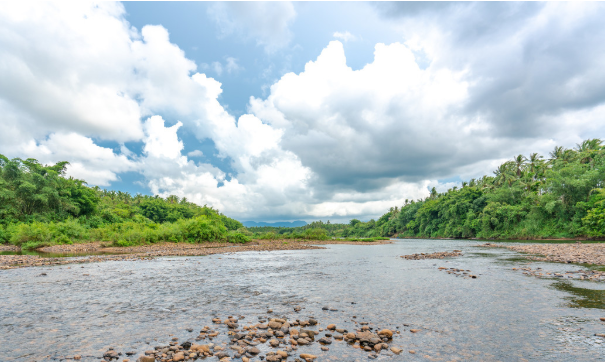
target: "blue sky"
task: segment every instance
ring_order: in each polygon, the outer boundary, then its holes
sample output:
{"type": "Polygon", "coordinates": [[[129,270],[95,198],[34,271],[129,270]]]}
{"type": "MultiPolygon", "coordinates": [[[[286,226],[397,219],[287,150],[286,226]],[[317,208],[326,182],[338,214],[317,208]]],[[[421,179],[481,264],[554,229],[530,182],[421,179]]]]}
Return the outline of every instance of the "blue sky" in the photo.
{"type": "Polygon", "coordinates": [[[0,111],[0,153],[10,157],[34,157],[45,163],[70,160],[69,174],[98,186],[136,193],[168,195],[175,194],[201,204],[208,204],[239,220],[276,221],[329,219],[333,221],[374,218],[406,200],[425,197],[432,186],[442,191],[471,178],[491,173],[500,163],[520,153],[538,152],[545,155],[557,145],[571,147],[587,138],[604,138],[605,92],[603,3],[413,3],[286,2],[210,3],[204,2],[50,3],[0,5],[0,111]]]}

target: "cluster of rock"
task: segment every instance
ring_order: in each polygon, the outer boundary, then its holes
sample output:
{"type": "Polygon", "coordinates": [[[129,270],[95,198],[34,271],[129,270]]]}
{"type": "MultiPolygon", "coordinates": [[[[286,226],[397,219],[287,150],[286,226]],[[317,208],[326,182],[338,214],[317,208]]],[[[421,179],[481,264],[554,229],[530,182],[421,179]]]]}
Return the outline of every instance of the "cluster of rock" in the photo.
{"type": "Polygon", "coordinates": [[[413,260],[436,259],[443,259],[449,257],[456,257],[461,256],[463,255],[461,251],[462,250],[455,250],[451,252],[437,252],[428,254],[424,253],[414,254],[401,256],[401,258],[404,258],[409,260],[413,260]]]}
{"type": "MultiPolygon", "coordinates": [[[[194,343],[189,342],[179,343],[178,338],[174,338],[167,346],[157,346],[152,350],[146,351],[144,356],[139,357],[138,362],[170,362],[191,361],[215,356],[221,362],[231,361],[231,358],[240,359],[244,362],[248,362],[255,358],[269,362],[280,362],[292,357],[295,362],[314,362],[318,357],[309,353],[299,353],[299,348],[318,343],[322,351],[329,351],[329,345],[336,341],[346,341],[348,346],[353,346],[369,353],[368,358],[377,358],[382,351],[398,354],[402,352],[400,348],[390,345],[394,334],[400,334],[387,329],[375,329],[366,322],[359,323],[360,328],[354,331],[339,328],[334,324],[329,324],[325,329],[318,326],[318,321],[313,318],[302,320],[298,319],[276,318],[267,319],[259,317],[258,323],[240,326],[243,315],[238,318],[231,316],[225,319],[215,318],[212,321],[216,327],[205,326],[201,330],[194,343]],[[222,334],[217,329],[225,327],[230,343],[219,346],[211,341],[222,334]],[[207,339],[209,343],[197,344],[207,339]],[[272,349],[263,354],[262,350],[272,349]]],[[[118,360],[122,354],[110,348],[103,356],[106,361],[118,360]]],[[[135,352],[126,352],[129,357],[135,352]]],[[[411,330],[414,334],[420,330],[411,330]]],[[[123,362],[130,362],[127,358],[123,362]]],[[[225,331],[221,332],[224,337],[225,331]]]]}
{"type": "Polygon", "coordinates": [[[472,274],[471,275],[471,270],[467,270],[455,268],[439,267],[438,270],[444,271],[448,273],[448,274],[452,274],[460,277],[476,279],[479,276],[472,274]]]}
{"type": "Polygon", "coordinates": [[[524,275],[533,276],[540,278],[554,278],[573,279],[582,280],[601,281],[605,281],[605,272],[592,270],[586,270],[568,271],[563,273],[555,272],[550,272],[546,271],[539,267],[540,268],[533,269],[529,267],[523,268],[513,268],[511,270],[522,271],[524,275]]]}
{"type": "Polygon", "coordinates": [[[488,243],[477,245],[480,247],[503,247],[515,251],[530,254],[525,257],[528,259],[538,261],[544,261],[568,263],[605,265],[605,244],[601,243],[583,244],[579,243],[573,243],[557,244],[553,243],[545,244],[521,244],[509,245],[488,243]]]}

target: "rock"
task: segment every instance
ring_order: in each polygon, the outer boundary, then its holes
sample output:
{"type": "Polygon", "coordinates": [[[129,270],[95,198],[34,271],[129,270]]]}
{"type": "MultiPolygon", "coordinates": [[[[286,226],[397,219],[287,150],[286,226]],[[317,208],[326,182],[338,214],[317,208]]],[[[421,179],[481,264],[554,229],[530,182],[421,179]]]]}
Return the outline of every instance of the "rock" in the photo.
{"type": "Polygon", "coordinates": [[[328,330],[334,330],[336,329],[336,325],[334,324],[329,324],[327,327],[328,330]]]}
{"type": "Polygon", "coordinates": [[[356,335],[353,333],[350,332],[345,335],[345,339],[349,340],[353,340],[356,339],[356,335]]]}
{"type": "Polygon", "coordinates": [[[329,348],[325,346],[322,346],[321,349],[323,351],[329,351],[329,348]]]}
{"type": "Polygon", "coordinates": [[[601,320],[599,321],[605,321],[605,317],[598,318],[601,320]]]}
{"type": "Polygon", "coordinates": [[[136,361],[139,362],[155,362],[155,357],[151,356],[142,356],[136,361]]]}
{"type": "Polygon", "coordinates": [[[281,328],[282,325],[283,324],[276,321],[271,321],[268,323],[268,327],[272,329],[277,330],[281,328]]]}
{"type": "Polygon", "coordinates": [[[210,349],[208,345],[198,345],[194,344],[191,346],[191,350],[195,352],[210,353],[210,349]]]}
{"type": "Polygon", "coordinates": [[[273,347],[277,347],[279,345],[279,341],[276,339],[271,339],[269,342],[269,344],[273,347]]]}
{"type": "Polygon", "coordinates": [[[258,348],[254,347],[252,347],[248,349],[247,352],[253,355],[256,355],[260,353],[261,352],[258,348]]]}
{"type": "Polygon", "coordinates": [[[301,358],[308,362],[311,361],[312,361],[318,357],[316,356],[311,354],[303,353],[304,354],[300,354],[300,358],[301,358]]]}
{"type": "Polygon", "coordinates": [[[371,342],[369,341],[373,338],[377,338],[377,335],[368,331],[363,331],[365,332],[358,332],[356,335],[356,340],[357,338],[360,342],[371,342]]]}
{"type": "Polygon", "coordinates": [[[226,357],[230,357],[228,353],[225,351],[221,351],[217,353],[213,356],[215,356],[220,359],[219,360],[224,358],[226,357]]]}
{"type": "Polygon", "coordinates": [[[332,340],[326,337],[323,337],[319,339],[318,342],[324,344],[331,344],[332,342],[332,340]]]}
{"type": "Polygon", "coordinates": [[[410,329],[411,334],[412,333],[415,333],[420,332],[420,329],[410,329]]]}
{"type": "Polygon", "coordinates": [[[281,361],[281,356],[277,355],[269,355],[266,357],[266,361],[269,362],[277,362],[281,361]]]}
{"type": "Polygon", "coordinates": [[[182,348],[187,350],[191,348],[192,343],[187,341],[187,342],[182,343],[181,346],[182,348]]]}
{"type": "Polygon", "coordinates": [[[409,350],[409,353],[412,354],[416,354],[416,351],[414,350],[409,350]]]}
{"type": "Polygon", "coordinates": [[[183,352],[179,352],[175,354],[174,355],[172,358],[174,362],[176,362],[183,361],[185,358],[185,356],[183,352]]]}
{"type": "Polygon", "coordinates": [[[110,351],[105,352],[103,356],[104,357],[114,358],[118,358],[119,357],[117,352],[113,350],[108,350],[110,351]]]}
{"type": "Polygon", "coordinates": [[[309,319],[308,323],[310,324],[308,325],[314,326],[312,325],[316,325],[318,324],[317,320],[310,318],[312,319],[309,319]]]}
{"type": "Polygon", "coordinates": [[[300,330],[301,334],[307,334],[308,337],[312,340],[314,340],[314,337],[317,333],[314,331],[303,329],[300,330]]]}
{"type": "Polygon", "coordinates": [[[394,333],[390,330],[388,329],[384,329],[378,332],[378,334],[379,336],[386,337],[390,339],[392,338],[393,334],[394,333]]]}
{"type": "Polygon", "coordinates": [[[251,360],[249,358],[244,356],[243,358],[242,356],[242,362],[248,362],[251,360]]]}
{"type": "Polygon", "coordinates": [[[284,359],[288,357],[288,356],[287,352],[280,350],[279,349],[276,353],[284,359]]]}

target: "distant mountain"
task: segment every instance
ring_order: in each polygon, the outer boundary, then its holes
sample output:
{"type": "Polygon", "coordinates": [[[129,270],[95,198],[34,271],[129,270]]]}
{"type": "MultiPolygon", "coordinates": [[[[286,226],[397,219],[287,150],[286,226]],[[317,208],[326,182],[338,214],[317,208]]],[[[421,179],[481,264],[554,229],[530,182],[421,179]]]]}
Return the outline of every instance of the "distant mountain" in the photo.
{"type": "Polygon", "coordinates": [[[246,221],[242,224],[246,227],[261,227],[265,226],[276,227],[298,227],[307,225],[307,222],[300,220],[296,220],[298,221],[286,222],[274,222],[272,223],[264,222],[246,221]]]}

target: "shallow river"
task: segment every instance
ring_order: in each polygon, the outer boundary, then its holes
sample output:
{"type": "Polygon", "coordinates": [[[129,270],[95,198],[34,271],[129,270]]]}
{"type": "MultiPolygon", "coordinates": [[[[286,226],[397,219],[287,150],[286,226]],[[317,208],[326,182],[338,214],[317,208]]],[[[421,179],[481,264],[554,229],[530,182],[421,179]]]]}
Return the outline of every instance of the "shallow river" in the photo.
{"type": "MultiPolygon", "coordinates": [[[[59,360],[79,354],[83,361],[98,361],[109,346],[121,351],[145,351],[178,337],[180,342],[194,339],[202,327],[211,324],[212,317],[245,316],[243,323],[254,323],[272,309],[275,316],[305,319],[311,316],[317,318],[322,326],[332,323],[349,330],[356,329],[352,318],[401,331],[390,344],[405,349],[401,355],[381,354],[377,360],[402,361],[589,361],[605,359],[604,339],[593,334],[605,332],[605,323],[598,320],[605,315],[605,285],[591,281],[542,279],[527,276],[511,269],[529,264],[516,253],[505,249],[473,247],[477,241],[431,240],[399,240],[392,244],[368,246],[330,245],[324,250],[252,252],[196,257],[159,258],[154,260],[97,263],[0,271],[0,361],[34,361],[59,360]],[[463,257],[440,260],[404,260],[399,255],[461,249],[463,257]],[[458,277],[439,270],[440,266],[470,269],[477,279],[458,277]],[[299,314],[292,310],[297,304],[304,308],[299,314]],[[324,305],[339,311],[323,311],[324,305]],[[421,332],[410,334],[412,328],[421,332]]],[[[318,344],[300,347],[298,351],[319,355],[318,361],[368,361],[367,353],[335,341],[327,352],[320,351],[318,344]]],[[[532,266],[551,271],[579,270],[577,265],[532,262],[532,266]]]]}

